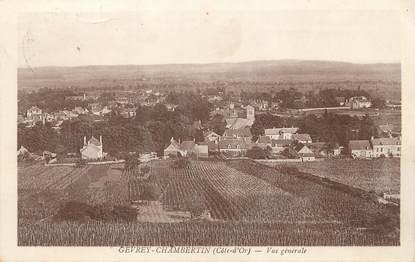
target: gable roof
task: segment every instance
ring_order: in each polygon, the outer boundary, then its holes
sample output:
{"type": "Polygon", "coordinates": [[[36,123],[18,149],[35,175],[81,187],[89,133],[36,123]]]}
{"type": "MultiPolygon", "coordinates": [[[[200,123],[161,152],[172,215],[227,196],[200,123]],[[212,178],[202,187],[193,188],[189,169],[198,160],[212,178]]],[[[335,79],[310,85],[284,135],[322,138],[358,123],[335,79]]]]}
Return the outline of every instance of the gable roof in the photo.
{"type": "Polygon", "coordinates": [[[285,127],[283,128],[277,128],[265,129],[265,135],[278,135],[282,133],[288,133],[295,134],[298,130],[300,128],[295,127],[289,128],[285,128],[285,127]]]}
{"type": "Polygon", "coordinates": [[[293,141],[294,140],[286,139],[272,139],[271,142],[272,147],[282,147],[289,146],[293,141]]]}
{"type": "Polygon", "coordinates": [[[208,132],[207,130],[204,134],[204,137],[212,136],[217,137],[221,136],[220,135],[210,130],[208,132]]]}
{"type": "Polygon", "coordinates": [[[88,143],[89,141],[89,143],[94,145],[97,146],[101,146],[101,145],[100,141],[93,136],[89,139],[88,143]]]}
{"type": "Polygon", "coordinates": [[[369,140],[350,140],[349,143],[349,149],[352,150],[366,150],[371,149],[371,144],[370,146],[369,140]]]}
{"type": "Polygon", "coordinates": [[[309,134],[293,134],[293,138],[294,140],[303,141],[312,141],[312,140],[309,134]]]}
{"type": "Polygon", "coordinates": [[[178,142],[172,137],[170,141],[170,143],[165,149],[165,150],[170,151],[175,151],[180,150],[180,146],[178,142]]]}
{"type": "Polygon", "coordinates": [[[306,154],[311,155],[309,154],[314,155],[312,150],[305,145],[304,145],[300,143],[300,144],[297,145],[295,149],[298,153],[302,155],[306,154]]]}
{"type": "Polygon", "coordinates": [[[372,140],[371,141],[373,146],[378,145],[401,145],[401,142],[399,138],[393,137],[395,138],[375,138],[372,140]]]}
{"type": "Polygon", "coordinates": [[[237,139],[224,139],[219,141],[219,148],[222,149],[228,149],[229,147],[232,149],[238,149],[238,145],[239,147],[239,149],[247,149],[248,147],[247,143],[246,142],[243,138],[239,138],[237,139]]]}
{"type": "Polygon", "coordinates": [[[189,151],[194,150],[195,146],[195,142],[193,141],[183,141],[180,146],[180,149],[183,150],[189,151]]]}
{"type": "Polygon", "coordinates": [[[394,129],[394,125],[390,124],[385,124],[383,125],[379,125],[378,128],[380,131],[385,133],[392,132],[394,129]]]}
{"type": "Polygon", "coordinates": [[[226,118],[225,120],[228,128],[233,129],[239,129],[252,126],[252,125],[254,121],[253,119],[237,118],[226,118]]]}
{"type": "Polygon", "coordinates": [[[246,128],[234,129],[226,129],[223,135],[225,137],[251,137],[252,135],[250,128],[244,127],[246,128]]]}
{"type": "Polygon", "coordinates": [[[271,138],[268,136],[260,136],[257,142],[259,143],[270,144],[271,142],[271,138]]]}

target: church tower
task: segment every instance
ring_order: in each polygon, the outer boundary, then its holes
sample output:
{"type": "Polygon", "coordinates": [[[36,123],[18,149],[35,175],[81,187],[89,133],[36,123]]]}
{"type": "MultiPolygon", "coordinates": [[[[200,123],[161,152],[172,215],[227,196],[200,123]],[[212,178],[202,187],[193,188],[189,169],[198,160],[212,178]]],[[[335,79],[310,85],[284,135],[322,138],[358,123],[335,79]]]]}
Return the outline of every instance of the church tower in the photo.
{"type": "Polygon", "coordinates": [[[255,118],[255,111],[254,107],[253,107],[249,105],[246,107],[247,119],[250,120],[254,120],[255,118]]]}

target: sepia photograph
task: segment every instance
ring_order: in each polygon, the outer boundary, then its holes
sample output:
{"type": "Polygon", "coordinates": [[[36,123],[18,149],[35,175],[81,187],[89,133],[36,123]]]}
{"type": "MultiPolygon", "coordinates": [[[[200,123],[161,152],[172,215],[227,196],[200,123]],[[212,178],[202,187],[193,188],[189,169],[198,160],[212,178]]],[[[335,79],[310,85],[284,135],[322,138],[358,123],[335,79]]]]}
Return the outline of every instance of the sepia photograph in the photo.
{"type": "MultiPolygon", "coordinates": [[[[17,242],[18,247],[139,247],[158,247],[148,252],[179,253],[190,249],[192,253],[210,252],[210,246],[237,247],[234,252],[255,252],[245,247],[300,246],[285,253],[305,253],[304,247],[399,247],[401,243],[401,148],[402,144],[401,103],[401,15],[395,10],[230,10],[190,9],[186,11],[82,12],[21,12],[17,18],[17,164],[17,242]]],[[[224,253],[233,253],[231,249],[219,249],[224,253]]]]}

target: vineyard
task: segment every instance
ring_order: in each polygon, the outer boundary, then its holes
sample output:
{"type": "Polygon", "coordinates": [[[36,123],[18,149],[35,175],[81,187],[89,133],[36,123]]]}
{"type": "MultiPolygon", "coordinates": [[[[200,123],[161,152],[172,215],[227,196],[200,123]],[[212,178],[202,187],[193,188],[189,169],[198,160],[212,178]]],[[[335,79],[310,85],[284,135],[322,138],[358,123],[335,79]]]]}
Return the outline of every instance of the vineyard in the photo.
{"type": "Polygon", "coordinates": [[[399,210],[380,204],[373,200],[364,198],[299,177],[283,173],[273,168],[261,165],[249,160],[213,161],[191,161],[189,166],[184,168],[172,168],[172,161],[158,160],[132,169],[125,169],[121,166],[108,165],[88,166],[80,168],[68,167],[47,167],[36,165],[19,169],[19,244],[25,245],[219,245],[399,245],[399,210]],[[127,206],[133,203],[137,208],[137,222],[120,223],[99,221],[79,222],[60,221],[56,222],[45,220],[58,211],[60,205],[68,201],[77,201],[91,205],[127,206]],[[94,232],[94,239],[88,237],[94,232]],[[208,213],[208,217],[201,215],[208,213]]]}
{"type": "Polygon", "coordinates": [[[367,160],[339,160],[321,161],[302,163],[290,163],[289,165],[295,166],[301,171],[322,177],[326,177],[332,180],[369,191],[373,191],[380,194],[384,192],[393,193],[400,193],[400,159],[386,158],[385,159],[367,160]]]}
{"type": "Polygon", "coordinates": [[[18,215],[19,221],[29,221],[45,219],[54,215],[63,203],[74,200],[94,205],[106,203],[117,204],[127,204],[129,200],[126,192],[127,182],[121,179],[121,175],[122,171],[116,170],[114,166],[107,165],[87,166],[79,168],[64,166],[46,166],[39,164],[18,169],[18,215]]]}
{"type": "Polygon", "coordinates": [[[307,225],[301,224],[282,224],[234,223],[213,222],[169,223],[102,223],[98,222],[84,223],[62,222],[64,223],[47,223],[23,226],[18,233],[18,245],[23,246],[29,245],[36,246],[145,246],[185,246],[189,245],[204,246],[336,246],[384,246],[399,245],[399,239],[374,232],[369,232],[334,224],[307,225]]]}

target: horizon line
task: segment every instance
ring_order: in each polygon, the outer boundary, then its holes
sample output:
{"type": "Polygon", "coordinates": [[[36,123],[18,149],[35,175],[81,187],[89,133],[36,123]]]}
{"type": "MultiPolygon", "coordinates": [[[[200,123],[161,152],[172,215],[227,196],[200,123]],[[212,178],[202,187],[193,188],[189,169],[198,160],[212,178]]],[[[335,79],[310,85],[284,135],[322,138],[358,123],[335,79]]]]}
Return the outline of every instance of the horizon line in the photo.
{"type": "Polygon", "coordinates": [[[100,67],[123,66],[161,66],[184,65],[199,65],[232,64],[237,64],[261,62],[290,62],[288,61],[297,62],[324,62],[341,63],[359,65],[390,64],[401,64],[401,61],[396,61],[382,62],[378,61],[368,62],[356,62],[340,60],[334,60],[312,59],[259,59],[255,60],[243,60],[234,62],[228,61],[230,62],[194,62],[172,63],[155,63],[133,64],[96,64],[74,65],[51,65],[31,66],[29,65],[25,67],[18,66],[17,69],[24,69],[47,68],[65,68],[88,67],[100,67]]]}

